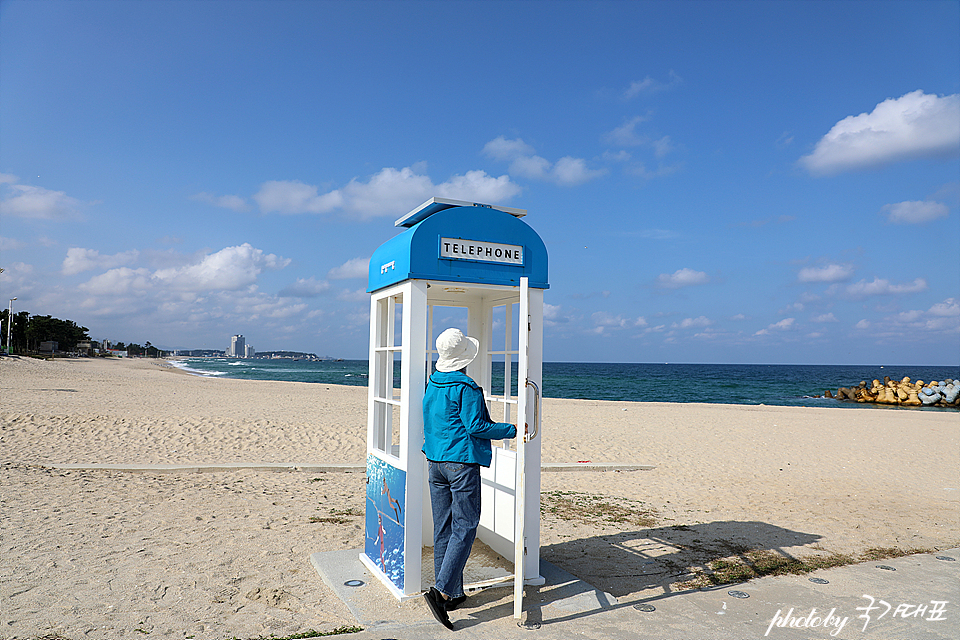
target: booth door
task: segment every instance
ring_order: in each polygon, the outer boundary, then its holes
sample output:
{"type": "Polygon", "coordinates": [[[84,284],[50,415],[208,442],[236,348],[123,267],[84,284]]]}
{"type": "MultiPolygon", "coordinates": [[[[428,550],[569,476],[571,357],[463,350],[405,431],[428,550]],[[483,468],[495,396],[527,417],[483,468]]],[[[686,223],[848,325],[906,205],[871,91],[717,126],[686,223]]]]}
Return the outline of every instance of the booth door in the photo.
{"type": "Polygon", "coordinates": [[[488,400],[494,420],[518,424],[518,438],[494,444],[492,466],[481,470],[481,489],[482,509],[478,537],[501,555],[515,561],[515,583],[521,587],[524,580],[535,581],[539,579],[539,500],[540,446],[537,437],[539,429],[539,391],[541,372],[542,291],[528,289],[525,277],[510,300],[489,296],[483,308],[485,343],[487,347],[483,377],[490,382],[484,387],[491,390],[488,400]],[[502,382],[498,363],[502,361],[502,382]]]}
{"type": "Polygon", "coordinates": [[[422,330],[426,305],[426,286],[413,280],[374,295],[371,300],[370,355],[368,394],[367,480],[364,564],[373,570],[398,598],[408,597],[420,591],[421,562],[422,488],[425,480],[422,446],[422,398],[425,379],[422,356],[425,346],[425,336],[422,330]]]}

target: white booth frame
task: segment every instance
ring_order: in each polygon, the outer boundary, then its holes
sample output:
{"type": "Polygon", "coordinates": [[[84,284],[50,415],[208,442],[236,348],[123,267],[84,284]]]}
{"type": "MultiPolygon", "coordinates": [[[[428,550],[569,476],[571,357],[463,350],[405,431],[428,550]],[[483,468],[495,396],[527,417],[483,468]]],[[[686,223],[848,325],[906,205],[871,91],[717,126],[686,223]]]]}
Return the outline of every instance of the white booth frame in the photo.
{"type": "Polygon", "coordinates": [[[489,469],[482,469],[482,512],[478,538],[498,553],[522,565],[522,581],[514,579],[515,585],[544,583],[539,571],[541,447],[539,437],[539,410],[533,418],[529,409],[538,403],[542,376],[543,290],[527,287],[527,278],[522,278],[519,286],[462,284],[440,281],[408,280],[371,294],[368,400],[367,453],[405,472],[407,487],[423,487],[422,491],[409,491],[405,498],[404,531],[404,589],[397,588],[364,554],[360,557],[400,601],[420,594],[422,587],[418,578],[422,573],[421,547],[432,545],[432,519],[423,446],[422,398],[435,353],[432,342],[434,306],[467,308],[467,334],[479,338],[482,351],[466,372],[485,389],[487,401],[502,404],[502,420],[516,423],[517,416],[524,416],[513,451],[506,442],[494,447],[494,461],[489,469]],[[493,349],[493,309],[506,305],[503,349],[493,349]],[[504,357],[504,387],[498,395],[490,388],[493,357],[504,357]],[[511,397],[512,357],[517,356],[518,397],[511,397]],[[400,390],[395,389],[394,360],[400,355],[400,390]],[[518,327],[513,327],[512,304],[519,304],[518,327]],[[401,305],[398,336],[396,304],[401,305]],[[535,389],[537,397],[530,403],[531,387],[535,389]],[[511,495],[519,487],[520,501],[511,495]],[[518,330],[526,323],[526,332],[518,330]]]}

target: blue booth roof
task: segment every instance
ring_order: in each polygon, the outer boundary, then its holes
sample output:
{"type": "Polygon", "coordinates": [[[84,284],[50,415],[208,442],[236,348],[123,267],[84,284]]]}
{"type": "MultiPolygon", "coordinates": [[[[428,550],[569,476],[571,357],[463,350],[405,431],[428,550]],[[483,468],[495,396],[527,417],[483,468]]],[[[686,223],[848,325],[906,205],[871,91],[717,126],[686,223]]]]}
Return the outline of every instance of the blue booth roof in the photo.
{"type": "Polygon", "coordinates": [[[368,293],[409,279],[436,280],[469,284],[519,286],[521,277],[528,277],[530,288],[549,289],[546,248],[538,234],[519,218],[525,210],[433,198],[397,221],[396,225],[408,227],[405,231],[384,243],[374,252],[369,265],[368,293]]]}

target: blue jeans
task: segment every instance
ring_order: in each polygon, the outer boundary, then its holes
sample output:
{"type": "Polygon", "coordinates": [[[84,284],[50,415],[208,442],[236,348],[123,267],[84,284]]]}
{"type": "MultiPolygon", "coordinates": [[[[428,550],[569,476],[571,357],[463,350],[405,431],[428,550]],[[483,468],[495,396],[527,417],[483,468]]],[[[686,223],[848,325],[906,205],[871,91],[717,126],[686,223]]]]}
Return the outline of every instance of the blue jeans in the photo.
{"type": "Polygon", "coordinates": [[[428,477],[434,526],[434,547],[435,581],[437,590],[452,598],[463,596],[463,571],[472,548],[480,518],[480,468],[478,464],[429,461],[428,477]]]}

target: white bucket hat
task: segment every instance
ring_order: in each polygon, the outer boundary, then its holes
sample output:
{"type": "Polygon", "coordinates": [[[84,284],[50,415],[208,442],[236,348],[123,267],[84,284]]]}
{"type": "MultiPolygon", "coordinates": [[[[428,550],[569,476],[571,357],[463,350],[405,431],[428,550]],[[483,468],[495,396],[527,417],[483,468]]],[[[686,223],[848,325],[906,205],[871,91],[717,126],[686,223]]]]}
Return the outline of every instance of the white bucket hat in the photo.
{"type": "Polygon", "coordinates": [[[439,358],[436,364],[436,370],[440,372],[449,372],[456,371],[470,364],[478,354],[479,340],[466,336],[457,328],[449,328],[442,332],[436,340],[436,346],[439,358]]]}

